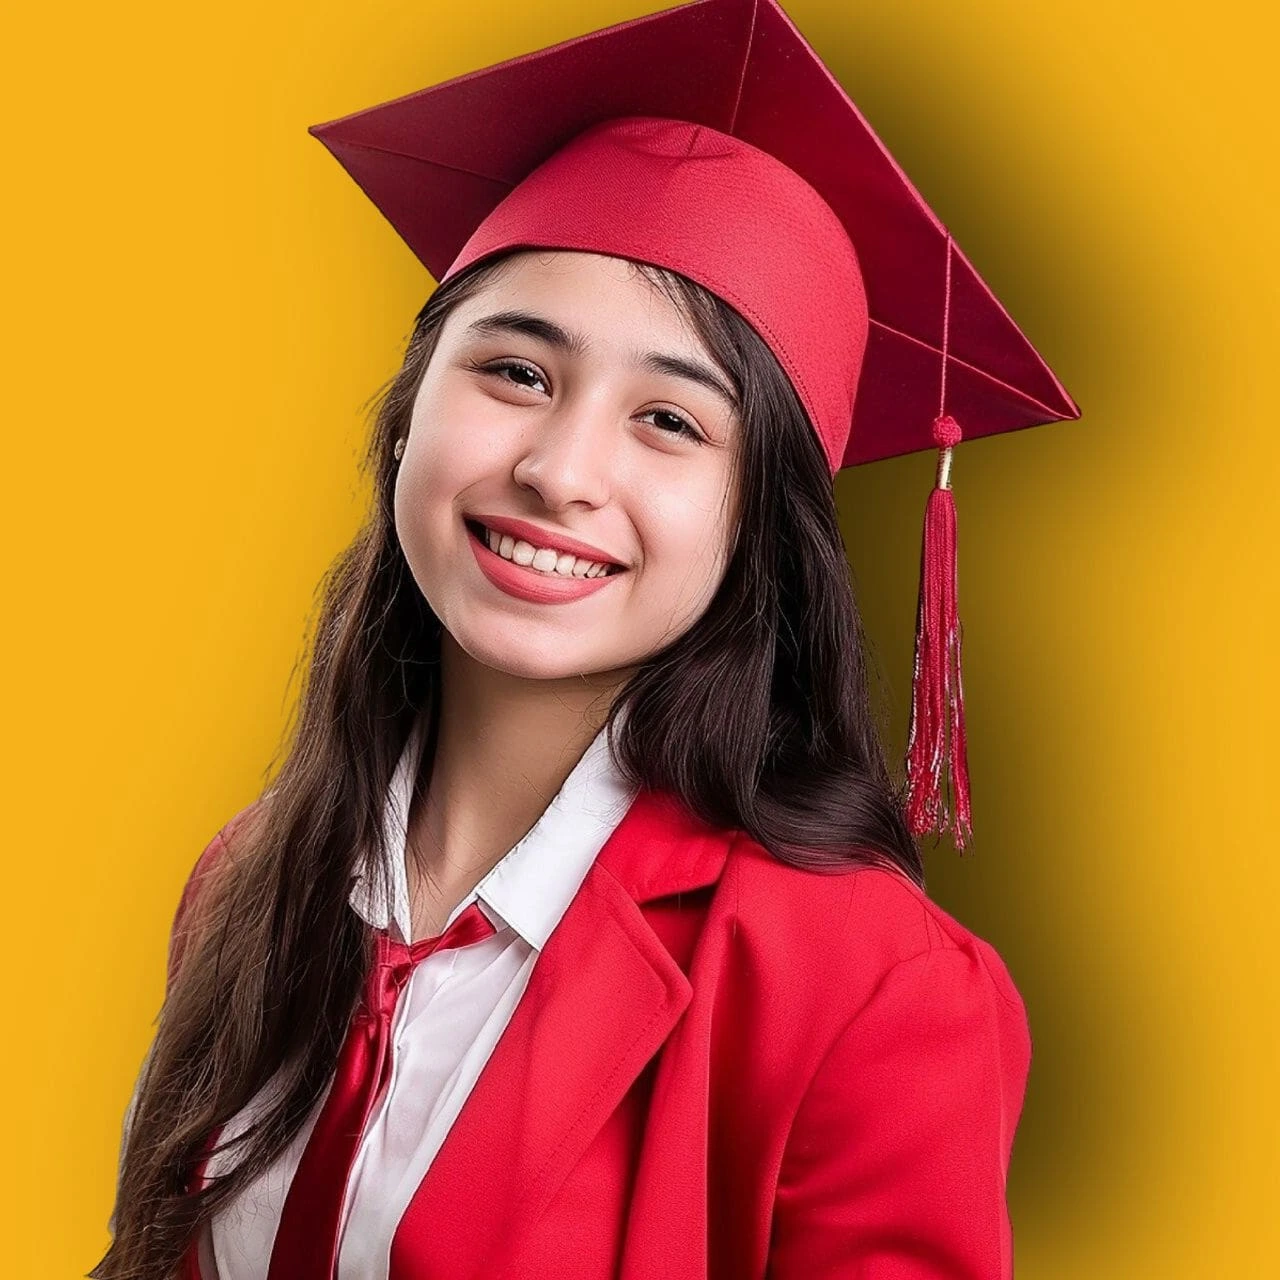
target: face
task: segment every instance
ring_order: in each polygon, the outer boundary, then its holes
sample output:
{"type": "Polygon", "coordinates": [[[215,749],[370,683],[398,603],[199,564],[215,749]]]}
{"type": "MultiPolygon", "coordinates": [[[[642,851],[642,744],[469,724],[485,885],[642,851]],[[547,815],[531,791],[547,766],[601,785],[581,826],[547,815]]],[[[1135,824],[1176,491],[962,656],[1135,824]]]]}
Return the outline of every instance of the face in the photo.
{"type": "Polygon", "coordinates": [[[549,679],[633,668],[688,629],[703,614],[723,576],[733,541],[734,478],[740,428],[730,381],[676,307],[626,260],[588,253],[534,250],[514,254],[484,288],[448,315],[416,397],[395,491],[396,530],[417,584],[454,642],[481,664],[526,678],[549,679]]]}

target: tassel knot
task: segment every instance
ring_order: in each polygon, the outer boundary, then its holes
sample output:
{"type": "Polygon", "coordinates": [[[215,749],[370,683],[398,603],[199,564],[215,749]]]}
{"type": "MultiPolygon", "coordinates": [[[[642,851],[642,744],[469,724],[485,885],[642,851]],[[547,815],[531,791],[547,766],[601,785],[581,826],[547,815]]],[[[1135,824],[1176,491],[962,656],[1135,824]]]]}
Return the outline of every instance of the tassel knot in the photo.
{"type": "Polygon", "coordinates": [[[932,437],[940,448],[951,448],[960,443],[962,438],[962,432],[958,422],[949,414],[943,414],[934,419],[932,426],[932,437]]]}

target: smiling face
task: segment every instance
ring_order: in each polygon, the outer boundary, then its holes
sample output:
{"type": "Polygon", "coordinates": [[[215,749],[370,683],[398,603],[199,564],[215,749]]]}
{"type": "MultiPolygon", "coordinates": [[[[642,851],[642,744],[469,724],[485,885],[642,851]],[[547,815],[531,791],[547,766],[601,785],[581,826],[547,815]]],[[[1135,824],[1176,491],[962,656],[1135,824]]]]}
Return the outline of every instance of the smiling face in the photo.
{"type": "Polygon", "coordinates": [[[548,679],[633,668],[690,628],[711,601],[723,577],[733,540],[735,472],[741,427],[730,382],[676,306],[626,260],[589,253],[535,250],[514,253],[482,289],[448,314],[417,394],[395,488],[396,531],[418,587],[452,639],[476,661],[515,676],[548,679]],[[488,550],[478,521],[506,527],[494,530],[488,550]],[[589,564],[612,561],[607,577],[589,564]]]}

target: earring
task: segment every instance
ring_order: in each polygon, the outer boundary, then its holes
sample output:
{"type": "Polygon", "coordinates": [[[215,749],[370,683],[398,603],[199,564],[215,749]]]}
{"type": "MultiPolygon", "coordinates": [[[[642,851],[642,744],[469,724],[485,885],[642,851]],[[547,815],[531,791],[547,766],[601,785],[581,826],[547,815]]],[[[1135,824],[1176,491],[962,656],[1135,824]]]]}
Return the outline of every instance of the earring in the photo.
{"type": "Polygon", "coordinates": [[[396,440],[393,451],[396,461],[401,461],[406,443],[406,437],[401,437],[396,440]]]}

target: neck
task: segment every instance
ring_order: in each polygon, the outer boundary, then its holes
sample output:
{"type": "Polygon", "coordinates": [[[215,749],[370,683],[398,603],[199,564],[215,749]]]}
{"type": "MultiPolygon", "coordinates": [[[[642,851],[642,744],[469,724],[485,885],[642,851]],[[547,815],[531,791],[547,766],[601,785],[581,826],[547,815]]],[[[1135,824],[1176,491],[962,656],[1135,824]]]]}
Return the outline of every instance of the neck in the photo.
{"type": "Polygon", "coordinates": [[[604,724],[615,695],[633,672],[630,668],[562,679],[531,679],[514,676],[479,663],[458,646],[446,630],[442,636],[441,696],[436,745],[431,759],[424,759],[409,823],[409,847],[412,859],[430,881],[467,891],[533,826],[604,724]]]}

